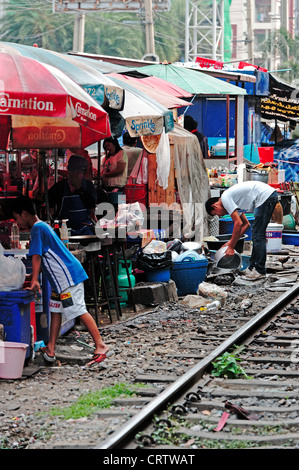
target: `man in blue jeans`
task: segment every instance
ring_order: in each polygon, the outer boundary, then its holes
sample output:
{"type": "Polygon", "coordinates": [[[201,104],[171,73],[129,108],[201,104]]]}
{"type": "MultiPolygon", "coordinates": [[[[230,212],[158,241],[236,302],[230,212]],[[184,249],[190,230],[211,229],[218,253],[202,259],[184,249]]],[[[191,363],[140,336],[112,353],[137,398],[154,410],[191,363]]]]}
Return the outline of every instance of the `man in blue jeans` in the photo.
{"type": "Polygon", "coordinates": [[[224,245],[228,247],[226,253],[227,256],[232,256],[237,242],[243,236],[250,226],[250,224],[246,217],[245,213],[254,212],[254,221],[252,225],[252,239],[253,247],[249,266],[245,273],[246,278],[253,280],[259,279],[265,277],[266,273],[266,229],[278,200],[278,196],[274,188],[264,183],[257,181],[250,181],[242,183],[236,184],[225,191],[220,198],[210,198],[206,203],[206,209],[208,214],[222,216],[226,214],[230,215],[234,224],[231,239],[224,245]]]}

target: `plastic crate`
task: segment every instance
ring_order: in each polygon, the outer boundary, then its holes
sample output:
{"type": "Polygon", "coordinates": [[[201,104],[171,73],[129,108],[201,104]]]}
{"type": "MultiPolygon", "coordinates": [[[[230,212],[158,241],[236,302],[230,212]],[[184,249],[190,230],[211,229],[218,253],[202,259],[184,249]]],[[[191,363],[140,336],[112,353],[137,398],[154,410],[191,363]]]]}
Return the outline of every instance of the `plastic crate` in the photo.
{"type": "Polygon", "coordinates": [[[200,260],[194,261],[186,258],[182,261],[174,262],[170,274],[171,279],[175,282],[179,296],[182,296],[190,294],[196,294],[197,290],[199,284],[205,280],[207,273],[208,264],[208,260],[200,260]]]}
{"type": "Polygon", "coordinates": [[[26,290],[15,290],[17,291],[0,292],[0,322],[4,327],[5,341],[29,344],[26,353],[26,358],[31,356],[31,330],[30,326],[31,314],[31,303],[34,302],[34,296],[33,292],[26,290]]]}

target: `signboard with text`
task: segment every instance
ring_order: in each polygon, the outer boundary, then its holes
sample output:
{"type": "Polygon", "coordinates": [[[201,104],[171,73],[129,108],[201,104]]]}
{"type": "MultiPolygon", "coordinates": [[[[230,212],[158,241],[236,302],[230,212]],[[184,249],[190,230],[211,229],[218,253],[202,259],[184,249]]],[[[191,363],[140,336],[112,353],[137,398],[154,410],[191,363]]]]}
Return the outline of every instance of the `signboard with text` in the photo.
{"type": "MultiPolygon", "coordinates": [[[[54,0],[53,4],[53,8],[55,12],[77,11],[92,11],[121,12],[137,12],[145,9],[145,0],[131,0],[133,1],[115,0],[111,1],[107,0],[94,0],[79,2],[80,1],[70,0],[66,1],[62,0],[54,0]]],[[[152,0],[152,10],[166,11],[170,11],[170,0],[152,0]]]]}

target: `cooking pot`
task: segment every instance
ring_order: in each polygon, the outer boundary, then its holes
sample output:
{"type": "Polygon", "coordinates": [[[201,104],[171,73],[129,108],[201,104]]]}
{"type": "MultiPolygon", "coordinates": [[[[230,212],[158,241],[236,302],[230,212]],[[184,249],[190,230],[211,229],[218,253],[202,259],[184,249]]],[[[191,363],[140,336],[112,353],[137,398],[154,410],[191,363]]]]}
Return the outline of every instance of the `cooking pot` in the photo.
{"type": "Polygon", "coordinates": [[[268,183],[268,171],[266,170],[260,170],[251,169],[247,170],[248,177],[250,181],[260,181],[266,183],[268,183]]]}

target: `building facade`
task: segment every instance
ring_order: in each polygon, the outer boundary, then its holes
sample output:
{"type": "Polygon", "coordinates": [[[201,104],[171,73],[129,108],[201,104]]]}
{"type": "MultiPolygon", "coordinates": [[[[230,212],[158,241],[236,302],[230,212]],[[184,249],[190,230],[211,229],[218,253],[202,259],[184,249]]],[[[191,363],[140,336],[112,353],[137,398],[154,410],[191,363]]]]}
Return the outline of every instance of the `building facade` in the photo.
{"type": "Polygon", "coordinates": [[[286,30],[292,38],[298,34],[298,24],[299,0],[244,0],[243,2],[238,0],[231,0],[230,17],[232,32],[232,49],[231,60],[242,60],[253,63],[269,70],[275,70],[280,61],[275,45],[275,40],[280,29],[286,30]]]}

